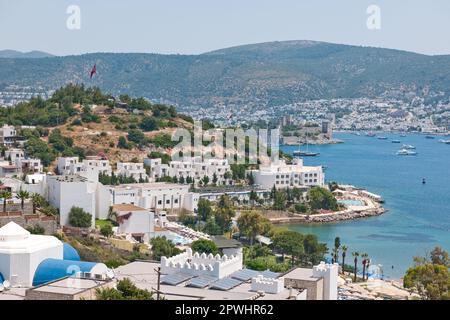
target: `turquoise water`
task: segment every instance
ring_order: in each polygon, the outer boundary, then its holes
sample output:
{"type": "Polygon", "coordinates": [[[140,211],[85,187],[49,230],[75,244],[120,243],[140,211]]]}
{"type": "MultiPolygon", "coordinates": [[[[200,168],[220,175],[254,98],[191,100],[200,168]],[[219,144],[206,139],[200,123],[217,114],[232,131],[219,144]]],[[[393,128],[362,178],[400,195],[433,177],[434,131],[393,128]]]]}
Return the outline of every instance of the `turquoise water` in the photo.
{"type": "MultiPolygon", "coordinates": [[[[424,255],[437,244],[450,251],[450,146],[439,142],[439,136],[435,139],[426,139],[424,135],[409,135],[405,138],[395,134],[384,134],[389,140],[381,140],[364,136],[358,136],[347,133],[336,133],[335,138],[345,140],[345,144],[317,146],[310,146],[309,151],[320,152],[320,156],[303,159],[306,165],[326,165],[326,180],[363,187],[382,196],[386,202],[384,205],[389,211],[381,216],[364,219],[321,225],[291,225],[290,228],[305,233],[314,233],[331,247],[336,236],[341,237],[341,242],[349,247],[350,257],[352,251],[368,252],[374,264],[381,264],[385,275],[394,278],[400,278],[413,262],[412,257],[418,255],[424,255]],[[416,146],[418,155],[414,157],[403,157],[395,155],[403,143],[416,146]],[[391,143],[392,138],[401,140],[402,144],[391,143]],[[426,184],[422,184],[422,178],[426,178],[426,184]]],[[[291,153],[299,147],[283,146],[281,150],[291,153]]]]}
{"type": "Polygon", "coordinates": [[[343,200],[338,200],[338,203],[340,203],[346,206],[364,206],[364,203],[360,200],[355,200],[345,199],[343,200]]]}

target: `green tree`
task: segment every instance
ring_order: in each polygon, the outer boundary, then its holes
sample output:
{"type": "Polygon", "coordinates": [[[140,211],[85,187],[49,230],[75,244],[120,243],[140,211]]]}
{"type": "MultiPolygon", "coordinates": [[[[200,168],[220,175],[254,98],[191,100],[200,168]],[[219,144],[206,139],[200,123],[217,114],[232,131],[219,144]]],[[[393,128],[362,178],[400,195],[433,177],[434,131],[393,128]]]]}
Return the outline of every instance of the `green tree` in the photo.
{"type": "Polygon", "coordinates": [[[298,262],[303,261],[303,256],[305,252],[304,243],[304,239],[303,235],[297,232],[288,230],[282,230],[284,231],[279,231],[275,233],[272,239],[274,249],[282,254],[283,263],[285,258],[285,254],[291,255],[291,266],[295,265],[296,257],[298,262]]]}
{"type": "Polygon", "coordinates": [[[92,223],[92,215],[89,213],[84,211],[82,208],[73,206],[70,211],[69,214],[69,221],[70,225],[74,227],[87,228],[91,227],[92,223]]]}
{"type": "Polygon", "coordinates": [[[128,140],[136,143],[137,144],[141,145],[145,144],[145,136],[143,132],[141,130],[137,129],[132,129],[128,131],[128,140]]]}
{"type": "Polygon", "coordinates": [[[343,245],[342,248],[342,272],[345,273],[344,271],[345,269],[345,261],[346,255],[348,248],[347,246],[343,245]]]}
{"type": "Polygon", "coordinates": [[[123,149],[130,149],[130,147],[127,141],[126,142],[126,138],[122,136],[120,136],[118,140],[118,144],[117,147],[123,149]]]}
{"type": "Polygon", "coordinates": [[[262,234],[265,230],[265,229],[268,224],[268,219],[262,216],[259,212],[254,211],[245,212],[241,213],[237,220],[237,225],[241,234],[245,235],[250,241],[250,245],[253,245],[254,240],[256,236],[262,234]]]}
{"type": "Polygon", "coordinates": [[[210,201],[206,199],[202,198],[200,198],[198,202],[198,210],[197,208],[198,213],[198,217],[200,221],[207,221],[213,214],[212,206],[210,201]]]}
{"type": "Polygon", "coordinates": [[[168,240],[165,236],[161,236],[150,239],[150,243],[152,247],[152,257],[159,262],[162,256],[170,257],[179,253],[180,253],[180,249],[176,248],[172,241],[168,240]]]}
{"type": "Polygon", "coordinates": [[[334,241],[334,247],[333,254],[334,252],[333,260],[334,262],[338,262],[339,250],[341,246],[341,244],[340,237],[336,237],[334,241]]]}
{"type": "Polygon", "coordinates": [[[97,300],[154,300],[153,293],[147,290],[138,288],[129,278],[125,278],[117,282],[117,288],[112,288],[96,289],[96,296],[97,300]]]}
{"type": "Polygon", "coordinates": [[[360,254],[358,253],[360,252],[353,252],[352,255],[354,259],[354,282],[356,282],[357,278],[357,268],[358,258],[360,254]]]}
{"type": "Polygon", "coordinates": [[[141,129],[148,132],[149,131],[153,131],[158,130],[158,123],[155,118],[151,117],[144,117],[139,125],[141,129]]]}
{"type": "Polygon", "coordinates": [[[204,239],[200,239],[195,241],[191,243],[191,248],[194,252],[210,254],[217,254],[219,251],[216,245],[213,241],[204,239]]]}
{"type": "Polygon", "coordinates": [[[275,193],[273,207],[274,210],[286,210],[286,194],[282,191],[275,191],[275,193]]]}
{"type": "Polygon", "coordinates": [[[331,210],[335,211],[338,210],[338,204],[336,199],[333,194],[329,191],[323,188],[319,187],[312,187],[308,192],[308,197],[311,209],[314,210],[321,210],[319,209],[327,210],[331,210]]]}
{"type": "Polygon", "coordinates": [[[21,209],[23,212],[24,208],[24,201],[30,197],[30,196],[29,192],[25,191],[24,192],[21,188],[19,192],[18,191],[16,197],[21,200],[21,209]]]}
{"type": "Polygon", "coordinates": [[[450,273],[449,268],[448,253],[439,247],[435,247],[428,257],[414,257],[415,266],[408,269],[403,279],[403,283],[404,287],[412,290],[418,293],[423,300],[450,300],[450,273]]]}
{"type": "Polygon", "coordinates": [[[0,190],[0,198],[4,199],[3,200],[3,212],[6,212],[7,201],[12,198],[12,194],[11,192],[6,190],[2,190],[1,192],[0,190]]]}
{"type": "Polygon", "coordinates": [[[106,223],[100,227],[100,232],[103,236],[108,237],[112,236],[114,234],[111,223],[106,223]]]}
{"type": "Polygon", "coordinates": [[[369,257],[367,253],[363,253],[361,254],[362,262],[361,260],[363,267],[363,273],[362,277],[364,281],[365,279],[366,273],[366,269],[368,261],[368,257],[369,257]]]}

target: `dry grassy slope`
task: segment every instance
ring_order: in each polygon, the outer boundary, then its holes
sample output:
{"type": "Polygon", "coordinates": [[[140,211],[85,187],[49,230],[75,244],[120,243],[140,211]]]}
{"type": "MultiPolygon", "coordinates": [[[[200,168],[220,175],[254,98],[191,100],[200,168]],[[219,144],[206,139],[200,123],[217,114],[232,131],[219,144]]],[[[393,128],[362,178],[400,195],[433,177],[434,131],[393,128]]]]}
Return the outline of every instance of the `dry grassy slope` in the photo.
{"type": "MultiPolygon", "coordinates": [[[[80,114],[72,117],[63,125],[51,128],[49,130],[60,129],[63,136],[71,137],[74,142],[74,146],[82,147],[86,150],[88,155],[96,155],[102,151],[113,164],[119,161],[129,161],[134,158],[137,158],[141,161],[151,151],[157,151],[168,152],[164,149],[159,149],[152,146],[147,147],[141,150],[134,148],[130,150],[116,148],[120,136],[127,136],[127,131],[117,130],[114,123],[109,122],[109,116],[114,115],[124,120],[125,124],[129,119],[136,118],[140,119],[145,115],[137,115],[127,112],[125,109],[115,108],[112,113],[106,112],[108,107],[98,106],[92,112],[101,118],[101,123],[90,123],[79,126],[71,126],[72,121],[80,118],[80,114]],[[101,132],[106,132],[106,136],[101,136],[101,132]],[[112,148],[109,144],[114,145],[112,148]]],[[[176,128],[165,128],[157,131],[143,132],[146,136],[151,137],[158,134],[165,133],[171,135],[176,128]]],[[[185,128],[192,128],[192,124],[180,118],[172,120],[180,127],[185,128]]],[[[81,109],[79,105],[74,108],[81,109]]]]}

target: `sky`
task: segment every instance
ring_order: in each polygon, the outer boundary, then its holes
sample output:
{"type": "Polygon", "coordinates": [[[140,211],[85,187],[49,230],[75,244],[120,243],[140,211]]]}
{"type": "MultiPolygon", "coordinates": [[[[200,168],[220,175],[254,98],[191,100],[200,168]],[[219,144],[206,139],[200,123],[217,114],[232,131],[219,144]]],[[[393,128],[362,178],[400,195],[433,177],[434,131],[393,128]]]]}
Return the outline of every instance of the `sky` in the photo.
{"type": "Polygon", "coordinates": [[[0,0],[0,49],[12,49],[22,51],[40,50],[58,55],[67,55],[94,52],[138,52],[182,54],[197,54],[238,45],[272,41],[295,40],[314,40],[336,43],[391,48],[433,55],[440,54],[450,54],[450,0],[444,0],[244,0],[53,0],[0,0]],[[70,5],[77,5],[81,14],[74,19],[71,11],[68,15],[67,10],[70,5]],[[378,29],[368,29],[367,22],[369,18],[379,20],[378,29]],[[379,9],[379,15],[374,16],[374,12],[366,13],[370,5],[376,5],[379,9]],[[67,25],[68,18],[71,23],[69,29],[67,25]]]}

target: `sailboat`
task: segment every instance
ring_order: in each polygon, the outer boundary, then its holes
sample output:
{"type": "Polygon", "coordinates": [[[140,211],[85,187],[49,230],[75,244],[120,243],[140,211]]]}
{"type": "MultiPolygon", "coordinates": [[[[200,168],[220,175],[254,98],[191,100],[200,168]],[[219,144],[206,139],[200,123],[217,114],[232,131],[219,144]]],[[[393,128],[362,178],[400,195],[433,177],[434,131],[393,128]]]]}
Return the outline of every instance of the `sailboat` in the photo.
{"type": "Polygon", "coordinates": [[[305,151],[300,150],[300,144],[299,146],[299,150],[294,151],[293,154],[294,156],[301,157],[312,157],[317,156],[320,154],[315,152],[310,152],[308,151],[308,147],[307,132],[306,135],[306,142],[307,150],[305,151]]]}

